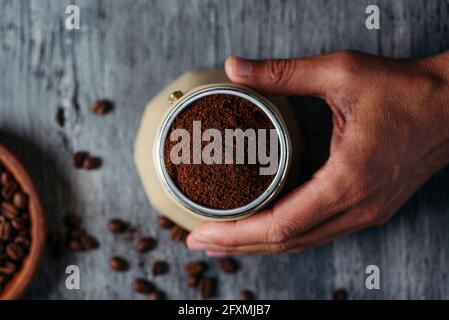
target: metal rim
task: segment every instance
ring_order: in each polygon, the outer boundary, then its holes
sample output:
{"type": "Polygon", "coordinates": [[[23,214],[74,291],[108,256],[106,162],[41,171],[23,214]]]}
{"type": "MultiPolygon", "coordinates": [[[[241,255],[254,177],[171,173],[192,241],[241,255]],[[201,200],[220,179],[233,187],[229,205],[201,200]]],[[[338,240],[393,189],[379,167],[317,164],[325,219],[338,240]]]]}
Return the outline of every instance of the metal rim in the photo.
{"type": "Polygon", "coordinates": [[[179,102],[175,105],[162,122],[161,129],[156,141],[156,160],[158,172],[165,188],[176,200],[186,208],[195,213],[205,217],[219,219],[225,219],[236,218],[253,213],[268,203],[277,193],[285,180],[291,157],[290,148],[290,141],[285,123],[272,109],[270,105],[250,91],[237,87],[220,85],[199,90],[190,95],[182,97],[179,102]],[[278,169],[272,181],[266,190],[254,200],[244,206],[230,209],[216,209],[201,205],[188,198],[176,185],[167,172],[164,161],[164,151],[165,139],[175,118],[192,103],[197,100],[213,94],[228,94],[237,96],[248,100],[261,109],[273,124],[277,132],[279,141],[280,153],[278,169]]]}

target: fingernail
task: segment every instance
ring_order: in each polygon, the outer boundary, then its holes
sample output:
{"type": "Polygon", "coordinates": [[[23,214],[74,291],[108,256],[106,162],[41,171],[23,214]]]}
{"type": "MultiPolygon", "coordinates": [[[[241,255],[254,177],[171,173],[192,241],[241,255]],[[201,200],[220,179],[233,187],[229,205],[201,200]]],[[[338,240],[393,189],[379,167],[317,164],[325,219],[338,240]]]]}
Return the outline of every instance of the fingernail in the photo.
{"type": "Polygon", "coordinates": [[[206,255],[210,257],[223,257],[228,255],[227,253],[219,251],[206,251],[206,255]]]}
{"type": "Polygon", "coordinates": [[[251,75],[252,71],[252,66],[251,62],[242,58],[238,57],[234,57],[233,60],[233,67],[234,75],[240,77],[248,77],[251,75]]]}

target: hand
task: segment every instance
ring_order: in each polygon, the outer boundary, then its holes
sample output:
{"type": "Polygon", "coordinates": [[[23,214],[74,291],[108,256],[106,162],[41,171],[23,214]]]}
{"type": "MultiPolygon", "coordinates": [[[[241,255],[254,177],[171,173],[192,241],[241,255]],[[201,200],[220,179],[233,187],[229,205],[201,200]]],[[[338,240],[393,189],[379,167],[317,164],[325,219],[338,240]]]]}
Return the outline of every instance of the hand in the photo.
{"type": "Polygon", "coordinates": [[[449,54],[418,60],[396,60],[349,51],[343,51],[309,58],[286,60],[249,61],[235,57],[228,58],[225,67],[228,76],[234,82],[249,86],[261,92],[272,95],[310,95],[320,97],[326,101],[333,113],[333,129],[330,156],[325,165],[306,183],[290,193],[271,208],[243,220],[230,222],[209,222],[199,225],[188,237],[188,248],[195,250],[205,250],[209,256],[238,255],[257,253],[298,252],[330,241],[361,229],[386,223],[392,216],[417,189],[437,171],[449,162],[449,54]]]}

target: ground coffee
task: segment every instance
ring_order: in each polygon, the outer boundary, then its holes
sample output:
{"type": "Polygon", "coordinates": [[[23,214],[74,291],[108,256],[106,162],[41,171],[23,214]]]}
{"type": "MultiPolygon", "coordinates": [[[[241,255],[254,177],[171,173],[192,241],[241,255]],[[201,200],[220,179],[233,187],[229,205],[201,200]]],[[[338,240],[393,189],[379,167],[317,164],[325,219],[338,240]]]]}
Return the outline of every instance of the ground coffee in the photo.
{"type": "MultiPolygon", "coordinates": [[[[198,99],[176,117],[166,138],[164,148],[164,161],[167,172],[177,186],[188,198],[197,203],[211,208],[222,209],[230,209],[243,206],[253,201],[266,190],[275,175],[259,175],[260,164],[247,164],[247,160],[242,164],[216,164],[193,164],[191,156],[191,164],[173,164],[170,159],[170,150],[178,141],[170,141],[170,135],[173,130],[179,128],[186,129],[193,136],[193,121],[201,121],[201,131],[211,128],[220,130],[223,137],[225,136],[225,129],[255,129],[274,129],[273,124],[263,111],[246,99],[227,94],[215,94],[198,99]]],[[[247,150],[245,146],[245,159],[248,159],[247,150]]],[[[191,151],[194,145],[191,138],[191,151]]],[[[210,142],[203,142],[203,147],[210,142]]],[[[224,140],[222,142],[225,151],[224,140]]]]}

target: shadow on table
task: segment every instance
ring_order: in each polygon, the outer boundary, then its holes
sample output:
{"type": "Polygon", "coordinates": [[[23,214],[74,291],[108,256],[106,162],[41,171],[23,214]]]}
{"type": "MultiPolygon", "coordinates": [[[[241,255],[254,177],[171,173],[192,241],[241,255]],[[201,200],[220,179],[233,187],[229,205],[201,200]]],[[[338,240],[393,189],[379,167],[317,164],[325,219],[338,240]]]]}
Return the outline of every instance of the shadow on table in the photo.
{"type": "MultiPolygon", "coordinates": [[[[56,233],[62,233],[62,218],[74,208],[76,208],[77,199],[69,182],[67,181],[62,169],[57,163],[58,155],[55,150],[46,149],[36,142],[24,139],[15,133],[0,131],[0,143],[14,153],[28,171],[32,178],[38,190],[46,216],[47,228],[47,236],[56,233]],[[66,212],[61,212],[56,208],[67,208],[66,212]]],[[[46,251],[43,257],[39,268],[34,280],[24,297],[25,298],[36,298],[43,299],[50,298],[51,293],[57,291],[56,285],[61,282],[61,278],[65,273],[65,266],[70,264],[69,257],[65,257],[56,259],[47,245],[46,251]]]]}

